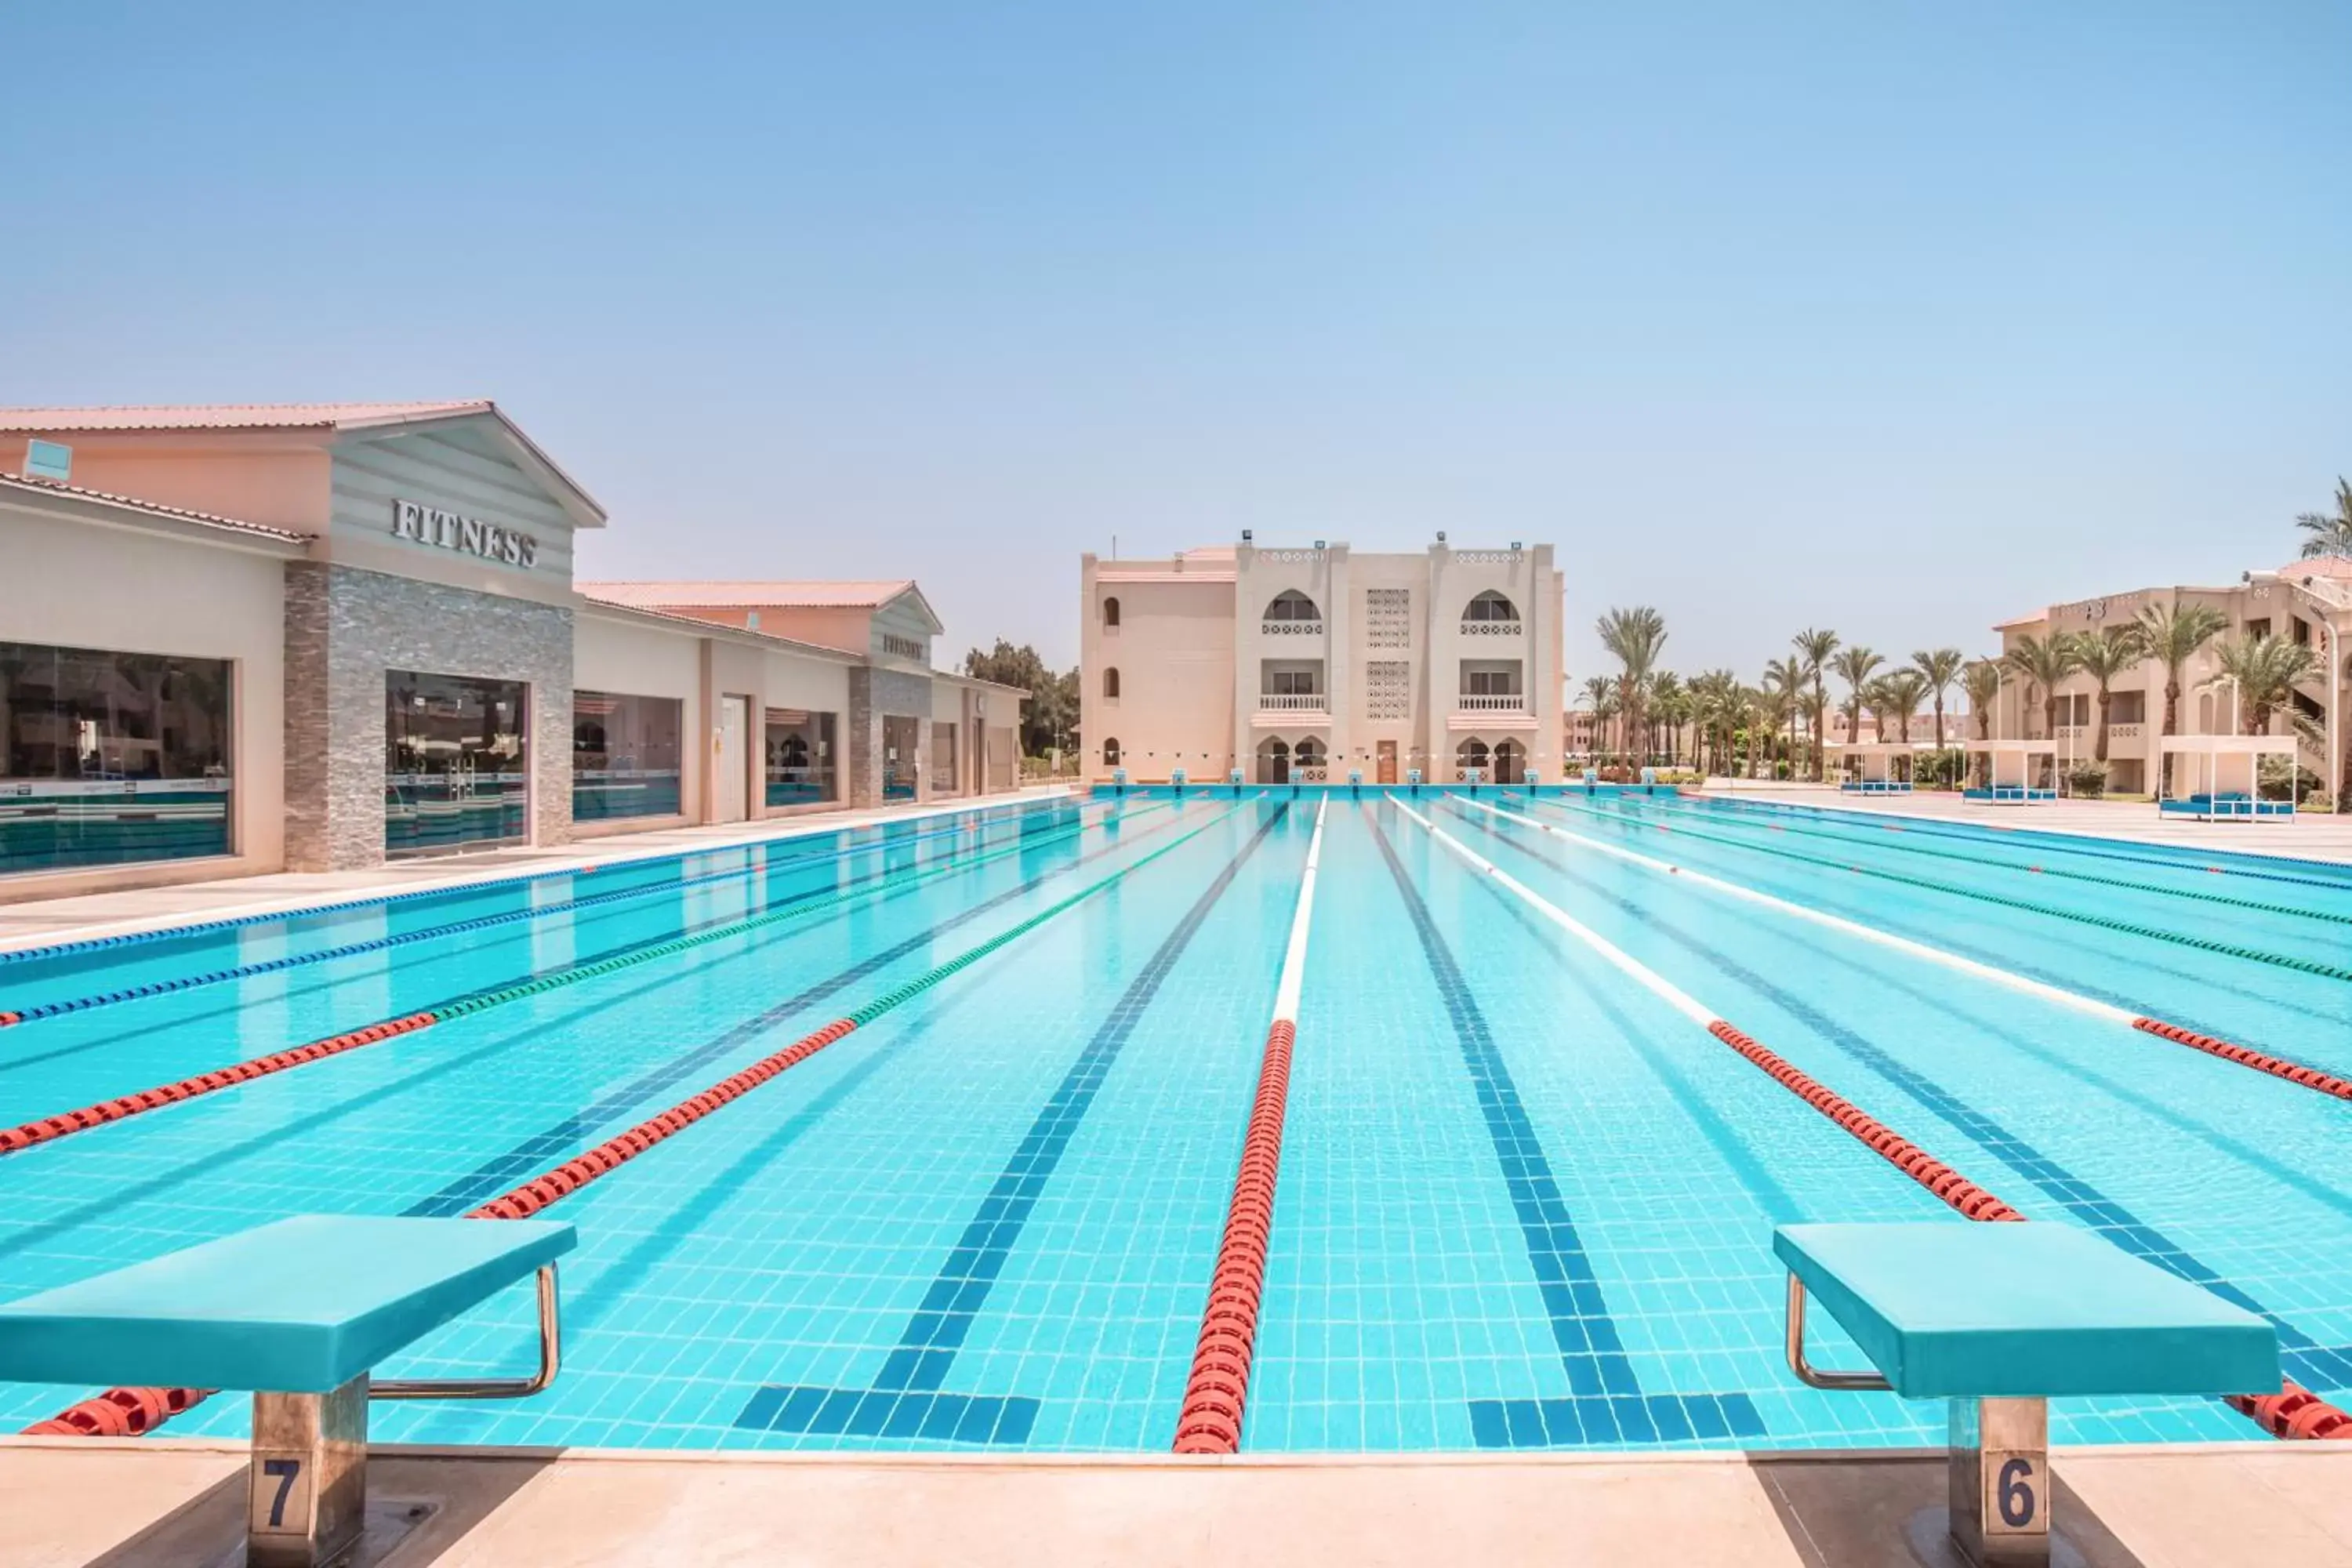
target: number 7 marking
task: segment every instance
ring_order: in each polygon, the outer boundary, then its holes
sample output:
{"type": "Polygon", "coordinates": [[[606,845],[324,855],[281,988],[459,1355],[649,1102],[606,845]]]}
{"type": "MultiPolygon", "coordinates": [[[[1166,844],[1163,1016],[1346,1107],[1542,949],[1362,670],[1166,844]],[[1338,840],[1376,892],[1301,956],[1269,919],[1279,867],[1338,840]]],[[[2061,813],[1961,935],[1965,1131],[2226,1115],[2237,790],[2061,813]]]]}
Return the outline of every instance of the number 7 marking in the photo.
{"type": "Polygon", "coordinates": [[[301,1467],[301,1461],[289,1458],[266,1459],[262,1467],[264,1477],[279,1477],[279,1484],[270,1505],[268,1526],[274,1529],[281,1527],[286,1502],[301,1467]]]}

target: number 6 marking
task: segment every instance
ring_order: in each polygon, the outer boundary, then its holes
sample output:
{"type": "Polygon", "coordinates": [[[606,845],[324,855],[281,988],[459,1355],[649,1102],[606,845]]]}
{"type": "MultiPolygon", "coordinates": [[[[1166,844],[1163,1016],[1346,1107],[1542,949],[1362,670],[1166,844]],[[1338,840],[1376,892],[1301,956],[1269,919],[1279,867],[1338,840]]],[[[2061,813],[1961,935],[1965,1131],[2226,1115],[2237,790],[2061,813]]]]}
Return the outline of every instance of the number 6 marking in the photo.
{"type": "Polygon", "coordinates": [[[2032,1460],[2012,1458],[2000,1469],[1997,1501],[2002,1521],[2010,1526],[2021,1529],[2032,1523],[2036,1510],[2036,1499],[2032,1484],[2033,1467],[2032,1460]]]}
{"type": "Polygon", "coordinates": [[[289,1458],[265,1460],[262,1467],[264,1477],[279,1477],[279,1483],[270,1505],[268,1526],[273,1529],[281,1528],[286,1502],[301,1467],[301,1461],[289,1458]]]}

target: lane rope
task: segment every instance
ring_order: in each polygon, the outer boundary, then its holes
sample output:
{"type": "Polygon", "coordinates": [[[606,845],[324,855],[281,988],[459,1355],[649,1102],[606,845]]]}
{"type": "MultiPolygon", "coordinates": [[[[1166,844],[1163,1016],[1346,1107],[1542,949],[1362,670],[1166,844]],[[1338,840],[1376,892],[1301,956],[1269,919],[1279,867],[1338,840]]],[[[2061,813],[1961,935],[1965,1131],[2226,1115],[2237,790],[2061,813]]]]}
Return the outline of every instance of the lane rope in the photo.
{"type": "Polygon", "coordinates": [[[1239,1451],[1279,1173],[1288,1086],[1328,795],[1318,804],[1293,915],[1273,1016],[1264,1046],[1255,1093],[1175,1435],[1173,1451],[1181,1454],[1232,1454],[1239,1451]]]}
{"type": "Polygon", "coordinates": [[[458,995],[402,1016],[198,1075],[0,1130],[0,1157],[134,1116],[469,1016],[506,1003],[558,990],[788,921],[806,919],[861,900],[890,898],[942,877],[965,873],[999,859],[1080,836],[1092,825],[1082,822],[983,850],[964,859],[957,850],[924,866],[890,873],[865,885],[796,896],[775,910],[715,925],[656,943],[623,949],[604,957],[458,995]]]}
{"type": "Polygon", "coordinates": [[[2352,1079],[2306,1064],[2196,1031],[1884,930],[1579,833],[1542,820],[1473,801],[1464,802],[1505,821],[1537,829],[1558,839],[1722,893],[2110,1023],[2137,1030],[2337,1099],[2352,1100],[2352,1079]]]}
{"type": "MultiPolygon", "coordinates": [[[[1493,884],[1508,890],[1530,910],[1575,936],[1595,952],[1769,1076],[1966,1218],[1982,1222],[2025,1222],[2023,1214],[1801,1071],[1599,934],[1402,802],[1391,803],[1493,884]]],[[[2288,1379],[2273,1394],[2225,1396],[2224,1401],[2277,1437],[2352,1440],[2352,1416],[2288,1379]]]]}
{"type": "MultiPolygon", "coordinates": [[[[1669,831],[1749,853],[1807,863],[2100,928],[2335,980],[2352,982],[2352,968],[2186,934],[1968,888],[1884,868],[1730,838],[1680,826],[1669,831]]],[[[1563,801],[1550,804],[1611,819],[1610,814],[1563,801]]],[[[1627,825],[1638,828],[1648,825],[1634,821],[1627,825]]]]}
{"type": "MultiPolygon", "coordinates": [[[[674,892],[715,883],[769,875],[787,875],[859,854],[890,849],[974,831],[971,824],[912,834],[880,845],[850,847],[828,853],[803,855],[474,918],[464,921],[188,975],[181,975],[82,996],[0,1012],[0,1028],[194,989],[430,941],[674,892]]],[[[980,835],[1018,821],[1015,817],[978,826],[980,835]]]]}
{"type": "MultiPolygon", "coordinates": [[[[1866,812],[1843,806],[1801,805],[1707,795],[1681,798],[1704,802],[1728,816],[1763,815],[1829,818],[1891,832],[1983,842],[1982,834],[1999,834],[2003,842],[2046,844],[2053,852],[2126,863],[2152,865],[2177,871],[2236,876],[2262,881],[2316,888],[2336,892],[2352,890],[2352,867],[2345,867],[2345,876],[2297,875],[2244,866],[2185,861],[2151,855],[2134,855],[2090,846],[2131,843],[2137,841],[2011,826],[2005,824],[1931,826],[1943,818],[1913,815],[1888,821],[1895,814],[1866,812]]],[[[2267,865],[2302,867],[2314,873],[2329,870],[2328,864],[2292,857],[2242,850],[2211,850],[2200,852],[2226,861],[2251,859],[2267,865]]]]}
{"type": "MultiPolygon", "coordinates": [[[[1724,826],[1756,826],[1843,844],[1890,848],[1905,854],[1953,861],[1994,870],[2039,875],[2273,915],[2352,925],[2352,912],[2299,908],[2182,888],[2175,888],[2045,864],[2011,863],[1912,842],[1869,838],[1822,827],[1775,823],[1752,825],[1733,820],[1724,826]]],[[[1723,814],[1684,803],[1655,800],[1635,803],[1638,808],[1656,809],[1661,815],[1681,819],[1723,819],[1723,814]]],[[[1900,829],[1906,838],[1919,837],[1900,829]]]]}
{"type": "MultiPolygon", "coordinates": [[[[642,1153],[863,1026],[1226,820],[1245,804],[1240,803],[923,974],[582,1154],[467,1212],[465,1217],[492,1220],[529,1217],[627,1163],[642,1153]]],[[[103,1391],[23,1430],[26,1436],[140,1436],[210,1397],[217,1390],[120,1386],[103,1391]]]]}

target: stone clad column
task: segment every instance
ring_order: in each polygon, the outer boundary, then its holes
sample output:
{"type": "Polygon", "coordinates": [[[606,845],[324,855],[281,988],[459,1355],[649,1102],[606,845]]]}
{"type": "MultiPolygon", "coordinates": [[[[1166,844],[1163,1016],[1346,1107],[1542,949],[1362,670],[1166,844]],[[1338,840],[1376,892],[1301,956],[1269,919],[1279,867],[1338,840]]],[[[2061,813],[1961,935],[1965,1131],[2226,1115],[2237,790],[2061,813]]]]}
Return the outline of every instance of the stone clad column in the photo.
{"type": "Polygon", "coordinates": [[[570,842],[574,627],[571,609],[325,563],[289,562],[286,570],[285,802],[287,868],[300,871],[365,868],[384,861],[385,694],[387,672],[395,669],[519,681],[527,684],[527,763],[530,771],[531,842],[543,846],[570,842]]]}

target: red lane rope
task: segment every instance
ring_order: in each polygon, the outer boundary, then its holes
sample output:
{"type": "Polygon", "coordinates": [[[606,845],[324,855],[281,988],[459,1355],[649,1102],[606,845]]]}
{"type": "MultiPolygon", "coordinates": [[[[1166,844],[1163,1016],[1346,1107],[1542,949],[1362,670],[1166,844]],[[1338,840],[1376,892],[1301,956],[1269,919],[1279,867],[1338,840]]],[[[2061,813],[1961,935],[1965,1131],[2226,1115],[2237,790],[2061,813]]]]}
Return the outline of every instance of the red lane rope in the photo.
{"type": "Polygon", "coordinates": [[[1990,1222],[2021,1222],[2026,1216],[1818,1082],[1730,1024],[1719,1018],[1709,1023],[1707,1030],[1967,1218],[1990,1222]]]}
{"type": "Polygon", "coordinates": [[[1278,1019],[1268,1030],[1254,1105],[1173,1445],[1177,1453],[1231,1454],[1238,1451],[1269,1244],[1296,1027],[1290,1019],[1278,1019]]]}
{"type": "MultiPolygon", "coordinates": [[[[858,1025],[847,1018],[835,1021],[683,1102],[467,1213],[468,1218],[513,1219],[528,1217],[631,1160],[754,1088],[853,1032],[858,1025]]],[[[139,1436],[209,1398],[215,1390],[185,1388],[116,1387],[89,1397],[51,1417],[23,1428],[26,1436],[139,1436]]]]}
{"type": "MultiPolygon", "coordinates": [[[[1711,1021],[1708,1030],[1968,1218],[1986,1222],[2023,1222],[2026,1216],[1807,1076],[1723,1019],[1711,1021]]],[[[2227,1404],[2281,1439],[2352,1441],[2352,1416],[2287,1378],[2277,1394],[2224,1396],[2227,1404]]]]}
{"type": "Polygon", "coordinates": [[[441,1021],[437,1012],[423,1011],[246,1061],[194,1077],[0,1131],[0,1154],[6,1154],[166,1105],[173,1104],[393,1037],[419,1031],[441,1021]]]}
{"type": "Polygon", "coordinates": [[[858,1022],[849,1018],[838,1019],[658,1115],[649,1119],[560,1166],[468,1212],[467,1218],[525,1219],[630,1160],[857,1029],[858,1022]]]}
{"type": "Polygon", "coordinates": [[[2352,1080],[2305,1065],[2152,1017],[2143,1016],[2132,1019],[2132,1026],[2142,1031],[2336,1098],[2352,1100],[2352,1080]]]}

